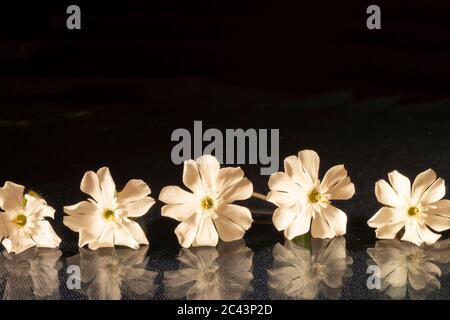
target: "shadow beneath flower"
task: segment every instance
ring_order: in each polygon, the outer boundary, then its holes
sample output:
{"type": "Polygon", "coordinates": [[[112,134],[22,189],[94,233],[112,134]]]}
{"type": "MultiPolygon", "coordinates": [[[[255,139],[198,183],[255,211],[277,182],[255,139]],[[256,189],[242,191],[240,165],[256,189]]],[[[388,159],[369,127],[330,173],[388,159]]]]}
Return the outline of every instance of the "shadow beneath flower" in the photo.
{"type": "Polygon", "coordinates": [[[123,298],[132,299],[143,299],[152,297],[157,289],[155,283],[155,279],[158,273],[146,269],[148,262],[147,252],[148,245],[137,250],[126,248],[102,248],[95,251],[87,249],[81,248],[79,254],[67,259],[67,265],[76,265],[80,267],[81,275],[81,287],[80,292],[86,296],[91,300],[119,300],[123,298]]]}
{"type": "Polygon", "coordinates": [[[62,267],[62,263],[60,260],[62,253],[57,249],[31,248],[17,255],[9,254],[4,250],[0,255],[0,286],[3,290],[3,300],[48,300],[59,299],[59,271],[62,267]]]}
{"type": "Polygon", "coordinates": [[[393,240],[381,240],[377,241],[374,248],[370,248],[366,251],[370,257],[367,262],[370,265],[377,265],[380,269],[380,276],[381,280],[379,290],[392,299],[404,299],[408,297],[413,300],[421,300],[427,298],[432,292],[440,289],[441,285],[439,279],[443,273],[449,273],[450,251],[450,239],[438,242],[431,246],[424,245],[420,247],[408,242],[395,239],[393,240]]]}
{"type": "Polygon", "coordinates": [[[318,239],[314,238],[309,241],[304,241],[301,243],[295,238],[296,242],[286,240],[285,245],[276,244],[273,250],[274,262],[273,269],[268,271],[269,277],[268,285],[271,290],[271,299],[317,299],[321,297],[321,293],[325,298],[334,300],[340,298],[342,294],[342,288],[346,279],[352,276],[351,266],[353,263],[353,259],[347,255],[346,246],[346,242],[344,236],[331,239],[318,239]]]}
{"type": "Polygon", "coordinates": [[[170,299],[180,299],[185,298],[189,300],[230,300],[241,299],[252,292],[251,282],[253,279],[253,252],[250,248],[246,247],[244,239],[232,242],[220,242],[217,248],[213,247],[200,247],[187,249],[183,248],[180,252],[178,258],[180,265],[180,270],[168,271],[164,273],[165,296],[170,299]]]}

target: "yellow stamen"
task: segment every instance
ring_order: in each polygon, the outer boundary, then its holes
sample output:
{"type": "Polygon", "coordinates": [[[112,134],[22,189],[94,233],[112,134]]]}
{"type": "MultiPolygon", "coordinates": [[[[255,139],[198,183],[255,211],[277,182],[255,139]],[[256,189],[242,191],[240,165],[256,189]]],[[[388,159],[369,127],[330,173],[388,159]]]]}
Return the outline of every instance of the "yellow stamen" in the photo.
{"type": "Polygon", "coordinates": [[[410,216],[415,216],[420,213],[420,210],[416,207],[411,207],[410,209],[409,207],[408,214],[410,216]]]}
{"type": "Polygon", "coordinates": [[[315,189],[309,194],[308,198],[309,197],[310,202],[315,203],[319,202],[322,198],[322,194],[321,194],[315,189]]]}
{"type": "Polygon", "coordinates": [[[115,216],[115,215],[114,211],[113,211],[109,209],[108,209],[104,211],[103,215],[104,219],[109,220],[114,220],[115,216]]]}
{"type": "Polygon", "coordinates": [[[21,214],[19,214],[14,221],[14,223],[20,227],[24,227],[26,225],[27,221],[27,217],[25,215],[21,214]]]}
{"type": "Polygon", "coordinates": [[[205,198],[201,200],[201,204],[200,204],[202,209],[204,210],[208,210],[212,208],[213,208],[214,204],[214,200],[209,197],[205,197],[205,198]]]}

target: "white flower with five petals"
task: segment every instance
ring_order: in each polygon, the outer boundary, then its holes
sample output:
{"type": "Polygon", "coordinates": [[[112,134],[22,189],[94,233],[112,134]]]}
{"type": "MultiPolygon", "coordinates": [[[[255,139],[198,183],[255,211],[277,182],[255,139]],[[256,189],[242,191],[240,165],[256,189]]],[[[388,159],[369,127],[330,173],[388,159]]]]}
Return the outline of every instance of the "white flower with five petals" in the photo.
{"type": "Polygon", "coordinates": [[[400,230],[404,228],[404,233],[401,239],[407,241],[414,243],[420,246],[422,243],[431,244],[435,243],[441,236],[433,232],[429,228],[439,232],[450,229],[450,200],[441,200],[445,195],[445,183],[443,179],[437,178],[436,174],[433,170],[428,169],[417,176],[413,183],[412,187],[409,179],[397,171],[390,172],[388,175],[390,185],[384,180],[378,181],[375,186],[375,193],[378,201],[385,205],[368,221],[368,225],[376,229],[376,236],[380,239],[393,239],[400,230]]]}
{"type": "Polygon", "coordinates": [[[143,216],[155,203],[154,199],[148,196],[152,192],[144,181],[134,179],[129,181],[121,192],[116,192],[116,186],[107,167],[102,167],[97,173],[90,171],[85,174],[82,180],[80,188],[83,192],[91,196],[92,198],[74,205],[65,207],[64,211],[69,215],[64,217],[64,224],[72,230],[79,233],[79,247],[87,246],[93,250],[104,247],[113,247],[116,245],[126,246],[134,249],[138,249],[140,244],[148,244],[148,240],[139,224],[131,219],[143,216]]]}
{"type": "Polygon", "coordinates": [[[45,218],[49,217],[53,219],[55,210],[51,207],[47,205],[46,201],[33,192],[24,194],[25,187],[8,181],[0,191],[0,207],[5,212],[0,212],[0,239],[3,239],[2,243],[8,253],[12,252],[18,254],[32,247],[37,247],[56,248],[60,244],[61,240],[56,234],[50,224],[45,218]]]}
{"type": "Polygon", "coordinates": [[[181,246],[187,248],[191,246],[216,246],[219,238],[224,241],[234,241],[242,238],[253,222],[250,211],[244,207],[232,204],[234,201],[248,199],[253,193],[253,184],[245,177],[241,168],[221,168],[216,158],[210,155],[204,155],[196,160],[189,160],[184,162],[183,182],[192,192],[188,192],[177,186],[167,186],[161,191],[159,199],[168,205],[162,207],[162,215],[181,221],[175,231],[181,246]]]}
{"type": "Polygon", "coordinates": [[[278,172],[271,175],[269,182],[270,191],[266,199],[278,206],[273,215],[273,222],[278,231],[284,230],[285,237],[290,240],[311,230],[311,236],[318,238],[331,238],[346,234],[347,217],[345,213],[332,205],[330,200],[348,200],[355,194],[355,188],[343,165],[337,165],[327,171],[322,181],[318,179],[320,159],[316,152],[311,150],[304,150],[299,152],[298,156],[290,156],[284,160],[285,172],[278,172]]]}

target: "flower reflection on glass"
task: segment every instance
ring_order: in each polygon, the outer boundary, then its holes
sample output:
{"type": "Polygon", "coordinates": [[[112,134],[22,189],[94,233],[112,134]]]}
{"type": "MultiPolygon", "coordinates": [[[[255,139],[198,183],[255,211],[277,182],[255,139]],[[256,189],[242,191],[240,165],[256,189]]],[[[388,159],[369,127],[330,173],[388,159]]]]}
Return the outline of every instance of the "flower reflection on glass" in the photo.
{"type": "Polygon", "coordinates": [[[9,253],[20,253],[32,247],[36,247],[56,248],[60,244],[61,240],[56,234],[50,224],[45,218],[49,217],[53,219],[55,210],[51,207],[47,205],[46,201],[34,192],[29,192],[24,195],[25,187],[8,181],[0,191],[0,207],[5,212],[0,212],[0,240],[3,239],[2,244],[9,253]]]}
{"type": "Polygon", "coordinates": [[[397,171],[390,172],[388,176],[390,184],[383,180],[378,181],[375,186],[375,192],[378,201],[386,206],[381,208],[368,222],[369,227],[376,228],[376,236],[380,239],[394,239],[397,234],[404,228],[404,233],[401,239],[407,241],[414,243],[419,246],[423,243],[429,244],[433,244],[440,238],[440,234],[433,233],[430,228],[438,232],[444,231],[450,228],[450,200],[441,200],[445,195],[445,183],[443,179],[437,177],[434,171],[430,169],[423,172],[417,176],[412,186],[409,179],[397,171]]]}
{"type": "Polygon", "coordinates": [[[395,239],[393,240],[383,240],[377,241],[374,248],[369,248],[367,251],[372,260],[368,260],[369,265],[378,265],[380,269],[381,285],[380,290],[393,299],[405,299],[408,292],[410,299],[424,299],[433,291],[440,289],[441,285],[439,279],[442,274],[442,267],[447,268],[450,261],[450,240],[441,241],[429,246],[424,246],[420,247],[408,242],[402,242],[395,239]]]}
{"type": "Polygon", "coordinates": [[[78,255],[68,258],[68,264],[80,266],[81,276],[81,292],[91,300],[114,300],[138,298],[152,298],[157,288],[155,284],[155,280],[157,273],[146,269],[148,261],[147,253],[148,247],[144,246],[136,250],[125,248],[104,248],[94,251],[81,248],[78,255]],[[130,296],[122,296],[125,292],[129,292],[130,296]]]}
{"type": "Polygon", "coordinates": [[[253,252],[250,248],[246,247],[243,240],[233,242],[225,243],[220,243],[217,248],[207,247],[185,249],[181,249],[178,259],[180,263],[180,269],[173,271],[168,271],[164,273],[165,296],[170,299],[178,299],[185,298],[189,300],[233,300],[243,298],[252,291],[250,283],[253,278],[252,272],[253,262],[253,252]]]}
{"type": "Polygon", "coordinates": [[[300,235],[306,234],[311,230],[312,236],[318,238],[330,238],[346,234],[347,217],[345,213],[332,205],[330,200],[346,200],[352,198],[355,192],[355,188],[349,177],[343,165],[337,165],[327,171],[322,181],[318,180],[320,160],[318,154],[311,150],[304,150],[299,152],[298,156],[290,156],[284,160],[285,172],[278,172],[271,175],[269,182],[270,191],[266,199],[278,206],[273,215],[273,222],[277,230],[284,230],[285,237],[290,240],[300,235]]]}
{"type": "Polygon", "coordinates": [[[276,244],[273,250],[274,260],[274,268],[268,271],[269,275],[269,280],[268,285],[273,291],[273,298],[284,299],[318,299],[321,292],[326,299],[340,299],[345,279],[352,276],[351,265],[353,261],[351,257],[347,255],[345,238],[341,237],[330,239],[311,239],[311,250],[303,247],[292,241],[287,240],[284,246],[280,244],[276,244]]]}
{"type": "Polygon", "coordinates": [[[59,299],[59,282],[58,273],[62,266],[62,262],[59,260],[62,254],[60,250],[54,249],[34,248],[20,254],[14,255],[9,254],[5,251],[0,254],[0,286],[4,288],[3,300],[30,300],[34,299],[43,300],[48,300],[59,299]]]}
{"type": "Polygon", "coordinates": [[[172,218],[181,222],[175,230],[179,242],[183,248],[202,246],[216,246],[219,238],[224,241],[234,241],[242,238],[253,222],[250,211],[245,207],[233,204],[234,201],[247,199],[251,197],[253,190],[253,185],[244,175],[243,169],[239,168],[221,168],[217,159],[210,155],[204,155],[195,161],[189,160],[184,162],[183,183],[191,192],[186,191],[177,186],[167,186],[161,191],[159,199],[166,204],[162,209],[163,216],[172,218]]]}
{"type": "Polygon", "coordinates": [[[104,247],[112,247],[116,245],[126,246],[134,249],[138,249],[140,244],[148,245],[148,240],[139,224],[131,219],[140,217],[146,214],[155,202],[154,199],[148,196],[151,191],[147,184],[141,180],[130,180],[121,192],[116,192],[116,186],[107,167],[103,167],[96,173],[92,171],[86,172],[82,180],[80,190],[94,198],[71,206],[65,206],[64,211],[69,215],[64,217],[64,224],[72,230],[79,233],[79,247],[83,247],[87,244],[90,249],[94,250],[104,247]]]}

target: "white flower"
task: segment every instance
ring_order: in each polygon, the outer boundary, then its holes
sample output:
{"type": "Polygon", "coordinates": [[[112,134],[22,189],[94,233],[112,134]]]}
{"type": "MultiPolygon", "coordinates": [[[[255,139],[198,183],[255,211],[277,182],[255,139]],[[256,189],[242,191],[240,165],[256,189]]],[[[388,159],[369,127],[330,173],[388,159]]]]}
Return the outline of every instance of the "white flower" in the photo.
{"type": "Polygon", "coordinates": [[[139,299],[152,298],[158,288],[154,281],[159,273],[145,269],[147,268],[149,258],[147,256],[148,246],[143,246],[136,250],[132,250],[127,248],[102,248],[96,251],[92,251],[84,248],[80,249],[80,254],[68,258],[68,264],[80,266],[81,274],[81,279],[75,279],[81,281],[80,291],[90,300],[115,300],[135,298],[139,299]]]}
{"type": "Polygon", "coordinates": [[[344,280],[352,275],[350,267],[354,260],[347,254],[346,249],[345,238],[341,237],[337,237],[333,239],[311,239],[311,251],[298,245],[291,241],[286,241],[285,246],[278,244],[273,248],[274,262],[275,268],[268,271],[269,275],[269,280],[268,284],[270,288],[274,289],[277,294],[281,294],[281,298],[302,299],[314,299],[318,298],[320,293],[324,294],[328,299],[339,299],[341,296],[341,291],[344,284],[344,280]]]}
{"type": "Polygon", "coordinates": [[[160,193],[159,199],[168,205],[162,207],[162,215],[181,221],[175,231],[181,246],[187,248],[191,246],[217,246],[219,236],[222,241],[234,241],[242,238],[253,222],[250,211],[244,207],[232,204],[234,201],[247,199],[252,195],[253,189],[252,183],[245,177],[241,168],[221,168],[216,158],[210,155],[204,155],[195,161],[189,160],[184,162],[183,182],[193,193],[188,192],[176,186],[167,186],[160,193]]]}
{"type": "Polygon", "coordinates": [[[424,246],[420,247],[408,242],[401,242],[396,239],[392,240],[382,240],[376,242],[375,248],[369,248],[367,251],[373,261],[369,260],[369,264],[376,264],[380,267],[381,286],[379,290],[385,293],[393,299],[401,299],[405,298],[408,291],[410,299],[424,299],[433,291],[439,289],[441,286],[439,279],[441,275],[441,270],[437,264],[447,264],[450,260],[450,252],[449,241],[441,241],[432,246],[424,246]]]}
{"type": "Polygon", "coordinates": [[[368,221],[368,226],[376,228],[376,236],[380,239],[393,239],[400,230],[404,227],[405,232],[401,239],[412,242],[420,246],[422,243],[431,244],[435,243],[441,236],[431,231],[429,227],[438,232],[444,231],[450,228],[450,200],[441,200],[445,195],[445,183],[443,179],[437,178],[435,172],[430,169],[423,172],[417,176],[411,188],[411,183],[409,179],[398,172],[394,171],[388,174],[390,185],[384,180],[378,181],[375,186],[375,193],[378,201],[386,206],[382,208],[368,221]]]}
{"type": "Polygon", "coordinates": [[[94,198],[74,205],[65,207],[64,210],[69,216],[64,216],[64,224],[72,230],[79,233],[79,247],[83,247],[87,244],[90,249],[95,250],[102,247],[112,247],[116,245],[126,246],[135,249],[139,248],[139,244],[148,244],[148,241],[142,229],[138,223],[130,219],[140,217],[147,213],[155,202],[154,199],[148,196],[151,191],[147,184],[141,180],[130,180],[121,192],[117,193],[115,184],[107,167],[103,167],[96,173],[92,171],[86,172],[81,182],[80,190],[94,198]]]}
{"type": "Polygon", "coordinates": [[[290,156],[284,160],[285,172],[278,172],[271,175],[269,182],[270,191],[266,199],[278,206],[273,215],[273,222],[277,230],[284,230],[285,237],[290,240],[311,230],[312,237],[329,238],[346,234],[347,217],[344,212],[331,205],[331,200],[348,200],[355,194],[355,188],[349,177],[343,165],[337,165],[327,171],[322,181],[318,179],[320,159],[316,152],[309,150],[299,151],[298,157],[290,156]]]}
{"type": "Polygon", "coordinates": [[[181,264],[180,269],[173,271],[165,271],[164,278],[165,296],[170,299],[207,300],[235,300],[240,299],[246,294],[251,292],[251,286],[250,284],[253,279],[252,271],[253,267],[253,251],[246,246],[243,239],[232,242],[223,242],[219,244],[217,248],[207,247],[186,249],[186,248],[181,249],[178,259],[181,264]]]}
{"type": "Polygon", "coordinates": [[[24,195],[25,187],[8,181],[0,191],[0,208],[5,211],[0,213],[0,239],[3,239],[2,243],[8,252],[19,253],[35,246],[40,247],[57,248],[61,240],[55,233],[49,222],[45,220],[45,216],[53,219],[55,210],[51,207],[47,205],[46,201],[35,194],[31,192],[24,195]]]}

